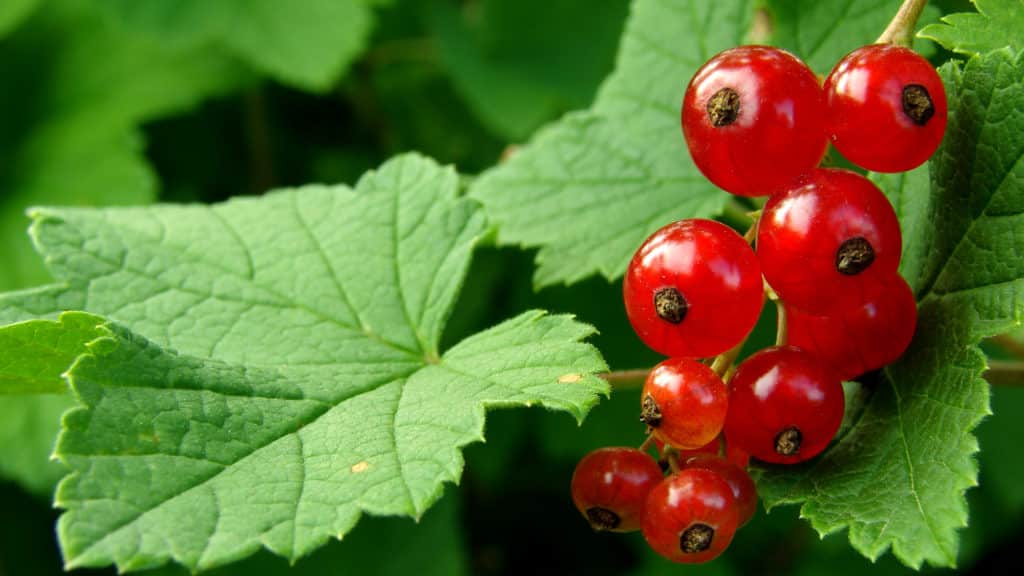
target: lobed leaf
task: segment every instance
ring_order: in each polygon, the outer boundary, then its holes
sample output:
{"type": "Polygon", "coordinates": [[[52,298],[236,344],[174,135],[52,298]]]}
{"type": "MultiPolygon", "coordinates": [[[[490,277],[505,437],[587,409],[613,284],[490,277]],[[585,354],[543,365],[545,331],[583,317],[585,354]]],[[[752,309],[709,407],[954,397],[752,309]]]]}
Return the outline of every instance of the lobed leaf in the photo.
{"type": "Polygon", "coordinates": [[[68,391],[62,375],[78,356],[86,352],[86,345],[102,335],[105,331],[102,318],[84,313],[69,312],[61,315],[59,321],[35,320],[0,327],[0,395],[19,394],[59,394],[68,391]]]}
{"type": "Polygon", "coordinates": [[[1009,47],[1017,51],[1024,50],[1024,0],[971,0],[976,7],[977,13],[957,13],[943,16],[940,23],[931,24],[920,31],[919,36],[933,40],[951,51],[963,54],[974,55],[1009,47]]]}
{"type": "Polygon", "coordinates": [[[162,206],[98,210],[37,209],[32,233],[51,270],[65,284],[0,296],[3,310],[39,311],[59,300],[103,315],[113,321],[71,368],[67,378],[83,406],[66,415],[56,454],[73,472],[59,485],[56,503],[67,510],[58,526],[67,568],[116,564],[123,570],[148,568],[173,559],[191,569],[204,569],[242,558],[263,547],[294,560],[352,529],[362,513],[420,516],[441,494],[444,482],[458,480],[463,464],[459,447],[482,439],[485,408],[538,404],[582,417],[608,386],[592,374],[606,368],[595,348],[580,342],[594,330],[567,317],[528,312],[467,339],[441,354],[437,343],[468,266],[473,245],[487,227],[476,202],[457,196],[458,175],[422,157],[408,154],[363,177],[356,188],[312,186],[209,206],[162,206]]]}
{"type": "Polygon", "coordinates": [[[889,196],[923,214],[905,230],[909,258],[903,269],[919,298],[919,322],[916,337],[904,358],[884,371],[858,422],[821,457],[797,468],[764,468],[758,488],[767,506],[801,503],[801,512],[822,535],[847,528],[852,545],[869,558],[876,558],[890,548],[903,563],[916,568],[924,562],[949,567],[956,563],[959,529],[968,522],[964,491],[977,484],[977,441],[971,432],[989,411],[989,386],[981,377],[987,363],[977,346],[979,339],[1020,325],[1024,308],[1024,173],[1024,58],[1006,50],[971,59],[962,69],[949,64],[942,69],[951,103],[946,139],[930,164],[930,191],[917,173],[908,174],[889,196]]]}

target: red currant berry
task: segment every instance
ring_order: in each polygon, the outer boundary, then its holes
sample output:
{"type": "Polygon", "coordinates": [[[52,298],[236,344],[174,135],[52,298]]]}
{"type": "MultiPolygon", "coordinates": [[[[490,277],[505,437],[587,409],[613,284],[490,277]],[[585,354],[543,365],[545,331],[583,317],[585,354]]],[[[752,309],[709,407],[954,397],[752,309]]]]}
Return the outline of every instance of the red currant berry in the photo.
{"type": "Polygon", "coordinates": [[[572,498],[577,508],[595,531],[630,532],[640,528],[648,493],[663,480],[663,474],[658,464],[650,455],[633,448],[610,447],[596,450],[588,454],[576,465],[571,484],[572,498]]]}
{"type": "Polygon", "coordinates": [[[626,312],[636,333],[653,350],[671,357],[708,357],[724,352],[741,341],[756,323],[763,304],[760,266],[752,249],[736,232],[724,225],[710,220],[690,219],[669,224],[651,235],[637,251],[629,265],[624,279],[623,290],[626,312]]]}
{"type": "Polygon", "coordinates": [[[740,365],[730,383],[729,411],[726,418],[725,431],[727,444],[735,444],[755,458],[772,463],[794,463],[806,460],[820,453],[832,439],[840,426],[844,409],[844,395],[840,380],[813,355],[793,347],[772,347],[754,354],[740,365]]]}
{"type": "Polygon", "coordinates": [[[914,296],[909,286],[900,276],[895,275],[887,280],[881,280],[870,288],[866,299],[858,305],[835,311],[830,316],[813,316],[787,307],[787,343],[814,354],[823,360],[843,380],[849,380],[866,372],[886,366],[899,358],[909,345],[915,331],[917,312],[914,296]]]}
{"type": "Polygon", "coordinates": [[[725,442],[726,447],[725,456],[727,460],[743,470],[747,469],[749,465],[750,454],[736,446],[735,443],[725,442]]]}
{"type": "Polygon", "coordinates": [[[715,440],[723,426],[727,409],[728,392],[722,380],[706,365],[688,358],[672,358],[659,364],[649,373],[641,393],[641,421],[650,427],[655,437],[672,446],[688,450],[699,448],[715,440]]]}
{"type": "Polygon", "coordinates": [[[868,170],[883,172],[898,172],[910,170],[925,162],[934,152],[942,140],[947,122],[947,101],[941,78],[929,62],[908,48],[883,44],[863,46],[849,54],[838,63],[827,78],[824,86],[830,135],[834,145],[849,161],[868,170]]]}
{"type": "Polygon", "coordinates": [[[716,557],[728,547],[738,525],[738,512],[732,489],[726,480],[714,471],[699,468],[683,469],[667,478],[649,492],[642,524],[643,535],[652,549],[669,560],[682,563],[699,563],[708,561],[716,557]]]}
{"type": "Polygon", "coordinates": [[[824,314],[863,299],[869,286],[896,274],[901,255],[902,241],[899,223],[891,204],[879,189],[867,179],[851,171],[835,169],[815,169],[798,180],[796,185],[772,197],[764,208],[757,235],[757,254],[767,281],[785,303],[809,313],[824,314]]]}
{"type": "Polygon", "coordinates": [[[682,110],[682,126],[691,156],[699,169],[712,183],[731,193],[746,196],[760,196],[770,194],[801,174],[817,166],[825,153],[827,142],[823,93],[813,72],[795,56],[780,49],[764,46],[742,46],[719,53],[701,67],[691,81],[685,95],[682,110]]]}
{"type": "Polygon", "coordinates": [[[737,504],[738,518],[738,527],[745,525],[756,513],[758,498],[755,484],[747,472],[733,463],[716,455],[702,454],[685,459],[683,469],[696,468],[710,470],[720,475],[730,486],[737,504]]]}
{"type": "MultiPolygon", "coordinates": [[[[722,438],[720,434],[706,444],[700,447],[692,449],[680,449],[676,447],[680,459],[684,460],[694,456],[703,455],[720,455],[722,446],[722,438]]],[[[654,441],[659,454],[663,453],[666,444],[661,440],[655,436],[654,441]]]]}

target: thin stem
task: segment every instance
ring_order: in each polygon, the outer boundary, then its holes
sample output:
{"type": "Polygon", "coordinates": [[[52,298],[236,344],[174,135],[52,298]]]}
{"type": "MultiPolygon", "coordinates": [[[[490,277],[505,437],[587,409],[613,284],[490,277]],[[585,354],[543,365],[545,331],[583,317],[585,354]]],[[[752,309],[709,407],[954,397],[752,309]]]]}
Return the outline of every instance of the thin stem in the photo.
{"type": "Polygon", "coordinates": [[[643,443],[639,446],[638,450],[642,452],[647,452],[651,447],[654,443],[654,438],[653,434],[648,434],[643,443]]]}
{"type": "Polygon", "coordinates": [[[617,389],[624,389],[641,386],[646,379],[651,369],[646,368],[642,369],[635,369],[610,372],[597,375],[617,389]]]}
{"type": "Polygon", "coordinates": [[[1020,361],[1003,361],[993,360],[989,362],[989,367],[983,376],[993,385],[1015,387],[1024,387],[1024,362],[1020,361]]]}
{"type": "Polygon", "coordinates": [[[747,340],[746,336],[735,346],[721,355],[717,356],[711,366],[711,370],[720,377],[724,377],[738,357],[747,340]]]}
{"type": "Polygon", "coordinates": [[[916,23],[928,0],[905,0],[885,30],[875,43],[892,44],[912,48],[916,23]]]}
{"type": "Polygon", "coordinates": [[[663,454],[663,458],[668,462],[670,469],[673,473],[678,473],[680,469],[679,454],[678,450],[666,444],[663,454]]]}
{"type": "Polygon", "coordinates": [[[784,305],[781,300],[776,299],[775,301],[777,313],[777,326],[776,345],[781,346],[785,345],[788,337],[788,316],[784,305]]]}
{"type": "Polygon", "coordinates": [[[1003,334],[992,337],[990,341],[1002,348],[1007,352],[1015,357],[1024,358],[1024,344],[1008,334],[1003,334]]]}
{"type": "Polygon", "coordinates": [[[760,211],[749,212],[748,215],[752,220],[752,221],[743,237],[748,244],[753,244],[756,237],[758,224],[760,219],[761,213],[760,211]]]}

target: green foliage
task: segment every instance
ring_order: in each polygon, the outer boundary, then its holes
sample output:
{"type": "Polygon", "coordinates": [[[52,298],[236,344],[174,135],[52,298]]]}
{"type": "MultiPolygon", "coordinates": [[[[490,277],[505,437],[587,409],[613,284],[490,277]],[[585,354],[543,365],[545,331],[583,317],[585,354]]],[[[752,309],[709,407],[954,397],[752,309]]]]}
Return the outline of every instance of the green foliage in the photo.
{"type": "MultiPolygon", "coordinates": [[[[582,417],[607,386],[590,374],[605,368],[594,348],[578,342],[593,330],[566,318],[531,311],[465,340],[441,355],[437,344],[484,222],[474,201],[457,198],[457,174],[419,156],[405,156],[364,177],[355,190],[313,186],[215,206],[36,211],[33,232],[68,298],[133,328],[110,325],[75,362],[67,377],[84,408],[67,414],[56,454],[73,472],[59,487],[55,502],[67,510],[58,527],[68,567],[116,564],[123,569],[139,569],[175,560],[191,568],[208,568],[247,556],[262,546],[294,560],[349,530],[363,512],[420,516],[441,494],[442,482],[458,480],[463,466],[458,447],[483,439],[483,407],[540,404],[582,417]]],[[[35,329],[35,345],[52,347],[79,334],[35,329]]],[[[22,307],[43,306],[37,290],[7,297],[22,307]]],[[[21,335],[24,324],[5,329],[21,335]]]]}
{"type": "Polygon", "coordinates": [[[921,30],[919,36],[933,40],[950,50],[962,54],[973,55],[1000,49],[1007,46],[1017,51],[1024,50],[1024,0],[972,0],[976,7],[978,13],[957,13],[942,17],[941,22],[930,25],[921,30]]]}
{"type": "Polygon", "coordinates": [[[103,332],[101,318],[87,314],[77,313],[63,313],[58,321],[36,320],[0,327],[0,394],[59,394],[68,391],[62,377],[64,370],[80,355],[86,351],[86,344],[98,338],[103,332]]]}
{"type": "Polygon", "coordinates": [[[327,90],[365,46],[373,21],[373,5],[383,0],[352,0],[341,2],[330,0],[307,0],[284,2],[273,0],[148,0],[144,2],[133,0],[102,0],[105,6],[116,21],[126,29],[141,31],[175,49],[191,49],[207,45],[215,46],[248,62],[255,68],[281,81],[302,88],[319,91],[327,90]]]}
{"type": "Polygon", "coordinates": [[[437,35],[439,54],[455,82],[474,110],[494,132],[512,142],[522,141],[546,120],[567,110],[588,106],[596,87],[613,63],[616,45],[628,4],[623,0],[583,3],[573,0],[488,0],[460,11],[444,0],[432,0],[429,4],[429,19],[437,35]]]}
{"type": "Polygon", "coordinates": [[[615,72],[605,81],[591,110],[570,115],[543,130],[507,163],[485,173],[474,184],[470,192],[484,204],[490,219],[498,226],[498,242],[539,248],[535,284],[573,283],[598,272],[610,279],[621,275],[637,246],[656,229],[673,220],[688,217],[708,217],[719,211],[727,197],[704,179],[689,159],[679,128],[679,108],[687,80],[704,61],[718,51],[742,42],[750,26],[753,3],[746,0],[700,3],[678,0],[669,1],[637,0],[623,36],[615,72]]]}
{"type": "Polygon", "coordinates": [[[966,489],[976,484],[978,443],[970,432],[989,411],[989,385],[980,377],[987,363],[976,345],[979,339],[1019,326],[1024,309],[1021,304],[1024,291],[1024,241],[1018,233],[1024,223],[1024,115],[1021,111],[1024,59],[1006,50],[970,60],[962,69],[951,64],[943,68],[951,103],[950,123],[944,143],[931,162],[931,188],[912,173],[902,180],[895,198],[917,197],[896,202],[897,206],[914,205],[926,222],[943,222],[942,226],[915,225],[905,231],[907,250],[913,255],[904,271],[920,298],[917,337],[902,360],[887,368],[857,423],[819,459],[795,469],[765,468],[758,486],[766,506],[802,502],[801,514],[823,535],[848,527],[851,544],[871,559],[891,548],[900,561],[917,568],[924,562],[953,567],[957,558],[957,530],[967,523],[966,489]]]}
{"type": "MultiPolygon", "coordinates": [[[[767,0],[767,7],[771,15],[772,43],[798,54],[816,72],[826,75],[843,56],[860,46],[874,42],[893,16],[897,7],[891,2],[872,0],[821,1],[817,0],[767,0]]],[[[928,6],[921,18],[922,23],[932,20],[937,16],[937,9],[928,6]]]]}
{"type": "Polygon", "coordinates": [[[10,289],[46,281],[46,276],[25,235],[24,210],[33,203],[89,206],[146,203],[153,199],[156,187],[153,174],[144,159],[136,123],[192,107],[199,99],[231,89],[243,79],[229,61],[199,50],[175,51],[108,25],[90,3],[79,0],[53,0],[0,45],[0,66],[4,71],[4,82],[19,89],[0,91],[0,106],[11,112],[0,118],[0,190],[0,241],[5,247],[5,264],[0,270],[0,289],[10,289]]]}
{"type": "MultiPolygon", "coordinates": [[[[636,389],[619,390],[578,425],[607,386],[591,374],[606,368],[592,344],[619,370],[649,366],[658,360],[634,335],[621,310],[618,277],[646,233],[675,218],[719,215],[732,224],[745,224],[746,199],[729,202],[692,167],[680,136],[678,109],[689,75],[716,51],[751,40],[792,49],[823,74],[846,52],[876,38],[896,9],[897,0],[633,0],[613,72],[612,54],[625,20],[627,0],[380,0],[279,2],[230,0],[8,0],[0,3],[0,209],[0,291],[0,326],[0,475],[19,484],[0,483],[0,573],[60,573],[49,498],[58,477],[63,555],[70,566],[150,567],[163,576],[211,567],[211,574],[463,573],[676,573],[678,568],[651,554],[641,539],[591,534],[565,495],[573,465],[587,449],[640,443],[636,389]],[[309,181],[349,182],[393,154],[419,148],[469,174],[491,167],[504,149],[569,109],[588,107],[551,124],[478,178],[457,175],[418,155],[405,155],[366,175],[357,186],[308,186],[223,202],[228,196],[309,181]],[[482,445],[485,409],[535,404],[556,410],[502,410],[488,416],[487,445],[482,445]],[[146,204],[157,198],[206,204],[103,209],[94,206],[146,204]],[[37,256],[24,235],[26,207],[74,205],[30,210],[37,256]],[[463,484],[434,506],[448,480],[463,484]],[[583,321],[528,310],[571,312],[583,321]]],[[[902,271],[920,300],[919,334],[905,359],[861,383],[849,383],[852,401],[839,438],[825,455],[798,468],[759,467],[761,495],[772,508],[739,532],[727,556],[689,571],[713,574],[906,574],[904,567],[974,565],[1024,523],[1014,438],[1024,405],[1014,389],[997,388],[990,399],[978,340],[1021,324],[1024,133],[1020,0],[979,0],[974,14],[966,0],[936,0],[918,23],[919,36],[976,59],[944,68],[952,110],[946,142],[930,165],[905,174],[871,175],[893,201],[905,236],[902,271]],[[817,536],[847,530],[848,539],[817,536]]],[[[774,342],[774,314],[768,311],[745,350],[774,342]]],[[[1005,360],[1018,351],[1005,337],[984,350],[1005,360]]],[[[920,41],[916,47],[937,64],[951,55],[920,41]]]]}
{"type": "Polygon", "coordinates": [[[0,5],[0,37],[2,37],[18,26],[35,8],[40,0],[8,0],[2,5],[0,5]]]}

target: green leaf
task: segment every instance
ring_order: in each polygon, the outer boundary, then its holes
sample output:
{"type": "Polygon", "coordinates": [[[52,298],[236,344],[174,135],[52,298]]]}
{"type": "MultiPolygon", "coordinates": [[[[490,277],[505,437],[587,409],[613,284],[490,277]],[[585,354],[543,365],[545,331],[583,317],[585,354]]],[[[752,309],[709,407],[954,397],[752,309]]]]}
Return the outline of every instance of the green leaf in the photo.
{"type": "Polygon", "coordinates": [[[884,173],[870,173],[869,178],[883,190],[892,204],[899,220],[903,237],[903,246],[900,267],[901,274],[908,282],[915,293],[920,293],[924,279],[924,268],[930,259],[930,248],[927,228],[932,226],[932,221],[928,221],[930,206],[930,186],[929,163],[908,172],[883,174],[884,173]]]}
{"type": "MultiPolygon", "coordinates": [[[[205,572],[209,576],[323,576],[344,573],[386,576],[407,576],[414,573],[425,576],[460,576],[469,573],[462,542],[463,533],[456,494],[448,494],[417,522],[404,518],[365,518],[358,530],[348,535],[340,542],[332,541],[315,553],[294,563],[263,553],[252,556],[244,561],[205,572]],[[400,550],[400,554],[381,554],[386,550],[400,550]]],[[[153,576],[184,576],[188,571],[176,566],[158,569],[146,574],[153,576]]]]}
{"type": "Polygon", "coordinates": [[[295,560],[352,528],[362,513],[420,516],[441,494],[444,482],[458,480],[462,469],[461,446],[483,439],[484,408],[538,404],[582,418],[608,385],[591,374],[606,368],[595,348],[580,342],[594,331],[568,317],[529,312],[468,338],[441,354],[437,344],[469,263],[472,246],[487,227],[476,201],[459,197],[457,173],[411,154],[366,175],[355,188],[312,186],[209,206],[164,206],[99,210],[39,209],[33,212],[35,240],[61,286],[0,297],[3,309],[38,312],[58,298],[118,322],[70,369],[68,380],[84,407],[66,415],[56,455],[74,471],[58,488],[57,504],[67,510],[58,526],[67,567],[117,564],[122,569],[139,569],[175,560],[192,569],[208,568],[247,556],[261,547],[295,560]]]}
{"type": "Polygon", "coordinates": [[[0,241],[5,247],[4,267],[0,267],[0,289],[11,289],[40,283],[49,280],[25,235],[25,209],[32,204],[97,205],[149,203],[155,195],[156,180],[144,158],[137,123],[179,111],[212,94],[223,93],[243,80],[231,62],[202,51],[174,52],[108,25],[92,4],[78,0],[53,0],[0,46],[0,65],[6,81],[19,89],[0,91],[0,106],[9,113],[0,116],[0,190],[0,241]]]}
{"type": "Polygon", "coordinates": [[[62,375],[78,356],[86,352],[86,345],[105,333],[103,318],[83,313],[69,312],[61,315],[59,321],[41,320],[28,321],[0,327],[0,395],[23,394],[59,394],[68,391],[62,375]]]}
{"type": "Polygon", "coordinates": [[[1,38],[16,28],[36,7],[40,0],[6,0],[0,7],[0,38],[1,38]]]}
{"type": "Polygon", "coordinates": [[[60,431],[60,421],[62,414],[74,405],[74,400],[68,393],[27,396],[4,396],[0,405],[0,445],[2,452],[0,459],[0,476],[17,481],[25,489],[42,498],[49,499],[57,482],[68,472],[65,467],[51,459],[55,439],[60,431]]]}
{"type": "Polygon", "coordinates": [[[477,10],[460,9],[445,0],[432,0],[428,15],[442,61],[456,85],[474,111],[487,126],[509,142],[522,141],[544,122],[567,110],[588,106],[601,80],[612,68],[617,43],[628,6],[625,0],[606,0],[597,3],[587,0],[485,0],[477,10]]]}
{"type": "Polygon", "coordinates": [[[611,279],[622,274],[637,246],[653,231],[674,219],[714,215],[728,198],[705,180],[690,160],[678,125],[680,106],[687,82],[699,66],[718,51],[742,43],[751,23],[753,0],[727,0],[711,3],[682,0],[639,0],[635,2],[621,44],[615,72],[605,81],[591,110],[572,114],[543,130],[508,162],[483,174],[472,186],[471,194],[485,205],[489,218],[498,226],[498,242],[539,248],[535,281],[538,286],[576,282],[597,272],[611,279]]]}
{"type": "Polygon", "coordinates": [[[1024,0],[972,0],[978,13],[960,13],[947,15],[941,18],[941,23],[931,24],[920,31],[919,36],[933,40],[951,51],[970,55],[979,54],[1008,47],[1018,51],[1024,49],[1024,0]]]}
{"type": "Polygon", "coordinates": [[[801,513],[822,535],[847,528],[852,546],[869,558],[876,558],[890,548],[903,563],[916,568],[924,562],[953,567],[957,558],[958,529],[967,524],[967,509],[964,492],[977,483],[977,441],[971,432],[989,411],[989,385],[980,377],[987,364],[976,343],[982,338],[1019,326],[1024,310],[1024,235],[1024,140],[1024,59],[1005,50],[970,60],[963,69],[948,64],[942,70],[950,97],[950,117],[945,140],[931,163],[931,189],[920,185],[919,175],[908,175],[903,188],[889,197],[915,196],[904,204],[923,214],[904,236],[914,261],[904,269],[920,300],[917,336],[903,359],[886,369],[856,424],[821,457],[797,468],[765,468],[758,484],[766,506],[801,502],[801,513]]]}
{"type": "Polygon", "coordinates": [[[175,48],[191,49],[204,45],[215,45],[245,60],[257,69],[295,87],[322,92],[328,90],[366,45],[373,22],[372,7],[381,0],[306,0],[286,2],[275,0],[151,0],[140,2],[135,0],[106,0],[107,11],[127,30],[139,30],[175,48]]]}
{"type": "MultiPolygon", "coordinates": [[[[896,13],[899,6],[899,2],[872,0],[768,0],[767,7],[771,15],[772,43],[798,54],[814,71],[826,75],[842,57],[858,47],[875,41],[896,13]]],[[[936,20],[939,13],[938,8],[928,5],[920,19],[920,23],[936,20]]]]}

